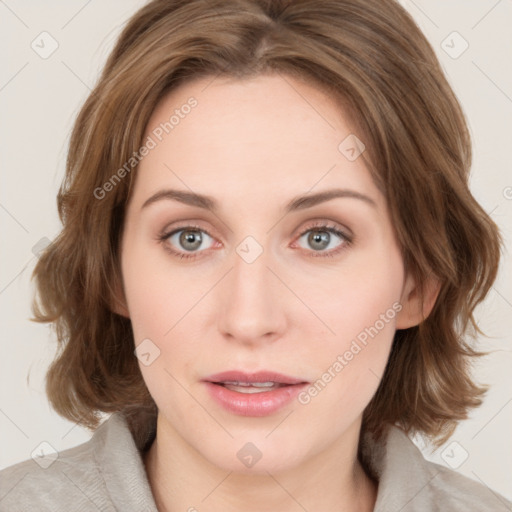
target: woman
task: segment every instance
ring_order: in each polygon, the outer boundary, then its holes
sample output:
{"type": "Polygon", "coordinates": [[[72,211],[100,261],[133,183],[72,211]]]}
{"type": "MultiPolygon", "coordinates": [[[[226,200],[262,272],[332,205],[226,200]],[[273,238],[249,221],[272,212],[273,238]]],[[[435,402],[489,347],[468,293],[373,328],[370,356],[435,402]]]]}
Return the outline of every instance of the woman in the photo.
{"type": "Polygon", "coordinates": [[[420,432],[441,444],[471,408],[480,405],[483,389],[471,381],[467,367],[476,354],[469,340],[477,328],[472,314],[496,279],[501,241],[497,227],[472,196],[467,185],[472,149],[464,116],[428,42],[406,12],[392,0],[295,1],[235,0],[219,2],[154,0],[138,12],[123,31],[96,86],[78,116],[71,138],[66,177],[57,199],[64,230],[42,256],[34,272],[40,298],[35,305],[35,320],[55,323],[62,349],[47,374],[47,394],[57,413],[93,430],[99,425],[99,412],[113,413],[88,442],[64,452],[45,470],[25,461],[3,471],[1,509],[102,510],[140,511],[321,510],[337,511],[508,510],[507,501],[484,486],[425,460],[406,434],[420,432]]]}

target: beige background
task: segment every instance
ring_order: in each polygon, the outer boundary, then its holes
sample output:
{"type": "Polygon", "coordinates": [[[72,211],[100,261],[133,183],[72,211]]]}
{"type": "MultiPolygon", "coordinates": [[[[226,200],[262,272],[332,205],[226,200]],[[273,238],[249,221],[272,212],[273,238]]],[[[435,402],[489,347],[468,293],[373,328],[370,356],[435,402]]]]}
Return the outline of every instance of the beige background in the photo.
{"type": "MultiPolygon", "coordinates": [[[[26,459],[45,441],[58,452],[86,441],[91,433],[57,416],[50,408],[44,392],[44,375],[56,349],[48,327],[30,322],[30,301],[33,291],[29,276],[37,259],[37,249],[56,236],[59,230],[55,197],[64,172],[67,145],[72,124],[79,108],[89,93],[123,23],[145,2],[140,0],[112,0],[105,2],[80,0],[35,2],[7,0],[0,2],[0,27],[9,55],[3,54],[0,79],[1,149],[0,229],[2,244],[2,264],[0,268],[0,310],[2,330],[0,369],[0,469],[26,459]]],[[[511,342],[512,286],[510,259],[512,204],[512,179],[510,151],[512,147],[512,30],[512,0],[403,0],[402,4],[411,12],[435,49],[447,75],[466,112],[474,142],[474,162],[471,184],[474,195],[501,228],[508,248],[503,260],[499,277],[488,298],[478,311],[481,326],[490,337],[480,339],[481,348],[493,352],[476,367],[476,379],[493,385],[483,406],[459,427],[448,443],[433,453],[420,438],[414,439],[428,459],[451,467],[512,499],[512,346],[511,342]]]]}

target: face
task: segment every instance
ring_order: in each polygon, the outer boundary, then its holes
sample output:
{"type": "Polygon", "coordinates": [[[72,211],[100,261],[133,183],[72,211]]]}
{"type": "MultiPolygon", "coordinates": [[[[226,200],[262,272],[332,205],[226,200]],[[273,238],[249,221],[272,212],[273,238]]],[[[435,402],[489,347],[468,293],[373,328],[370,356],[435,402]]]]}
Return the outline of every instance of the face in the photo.
{"type": "Polygon", "coordinates": [[[131,318],[135,343],[145,354],[138,362],[146,384],[159,409],[159,427],[216,466],[233,471],[244,471],[243,458],[252,451],[263,455],[252,471],[280,471],[325,453],[334,453],[350,432],[359,431],[362,413],[377,389],[387,361],[395,329],[405,326],[409,286],[385,201],[371,177],[351,138],[341,144],[354,131],[338,107],[320,90],[290,78],[268,75],[242,81],[210,78],[187,83],[167,95],[153,112],[144,139],[150,149],[139,165],[133,193],[127,209],[122,240],[121,257],[126,316],[131,318]],[[263,381],[274,382],[280,378],[260,374],[261,386],[244,386],[243,378],[259,372],[278,373],[285,382],[266,389],[263,381]],[[299,196],[312,196],[336,189],[344,192],[326,199],[295,201],[299,196]],[[242,375],[214,376],[236,370],[242,375]]]}

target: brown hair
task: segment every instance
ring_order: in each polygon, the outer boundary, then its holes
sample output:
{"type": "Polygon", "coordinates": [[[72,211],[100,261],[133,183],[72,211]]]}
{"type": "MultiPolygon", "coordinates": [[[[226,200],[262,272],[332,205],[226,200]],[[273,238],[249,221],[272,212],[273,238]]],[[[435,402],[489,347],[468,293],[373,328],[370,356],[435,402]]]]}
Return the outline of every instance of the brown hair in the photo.
{"type": "Polygon", "coordinates": [[[156,413],[156,406],[146,387],[135,356],[131,321],[112,312],[116,286],[120,282],[119,243],[125,209],[136,173],[131,171],[99,198],[97,192],[140,147],[150,115],[162,96],[188,79],[220,75],[243,78],[269,72],[305,80],[328,92],[349,114],[366,146],[365,161],[387,199],[406,268],[422,289],[429,275],[434,275],[442,285],[432,313],[416,327],[397,331],[383,380],[364,414],[363,430],[379,435],[386,423],[396,423],[407,431],[419,431],[440,442],[448,437],[459,419],[467,418],[467,410],[480,404],[484,389],[474,384],[469,374],[472,357],[478,354],[463,337],[481,332],[473,318],[474,307],[483,300],[496,277],[502,240],[496,225],[474,199],[468,187],[472,145],[463,112],[438,63],[434,51],[409,14],[394,0],[153,0],[134,15],[121,34],[96,85],[79,114],[71,135],[65,179],[58,193],[58,210],[64,229],[43,254],[34,271],[38,293],[33,306],[36,321],[54,322],[60,349],[47,374],[46,392],[53,407],[63,417],[92,429],[98,427],[101,412],[123,411],[134,436],[143,437],[156,413]]]}

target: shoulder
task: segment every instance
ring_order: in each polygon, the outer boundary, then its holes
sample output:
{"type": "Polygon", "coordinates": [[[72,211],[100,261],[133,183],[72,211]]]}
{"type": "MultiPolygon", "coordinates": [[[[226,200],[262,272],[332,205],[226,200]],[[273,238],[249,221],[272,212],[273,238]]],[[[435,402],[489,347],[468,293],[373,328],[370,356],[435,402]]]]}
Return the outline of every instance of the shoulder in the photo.
{"type": "Polygon", "coordinates": [[[428,492],[435,502],[443,505],[443,510],[487,511],[512,511],[512,503],[500,494],[484,484],[467,477],[455,471],[438,464],[425,460],[424,463],[431,476],[428,487],[428,492]]]}
{"type": "Polygon", "coordinates": [[[103,511],[115,511],[114,507],[109,502],[105,486],[96,458],[95,451],[101,439],[97,437],[77,446],[60,452],[53,456],[47,455],[38,459],[29,459],[6,468],[0,471],[0,512],[58,511],[87,511],[98,508],[103,511]]]}
{"type": "Polygon", "coordinates": [[[118,413],[114,413],[96,429],[91,439],[85,443],[58,453],[54,460],[26,460],[0,471],[0,512],[88,512],[92,510],[100,510],[104,512],[114,512],[118,510],[140,512],[158,512],[146,475],[143,460],[137,444],[124,417],[118,413]]]}
{"type": "Polygon", "coordinates": [[[467,512],[494,511],[512,511],[512,503],[492,489],[451,469],[426,460],[420,450],[402,430],[394,426],[389,428],[384,439],[377,442],[366,436],[362,442],[363,458],[379,481],[375,512],[382,512],[392,510],[401,510],[401,512],[416,512],[441,509],[445,512],[453,512],[463,510],[467,512]]]}

